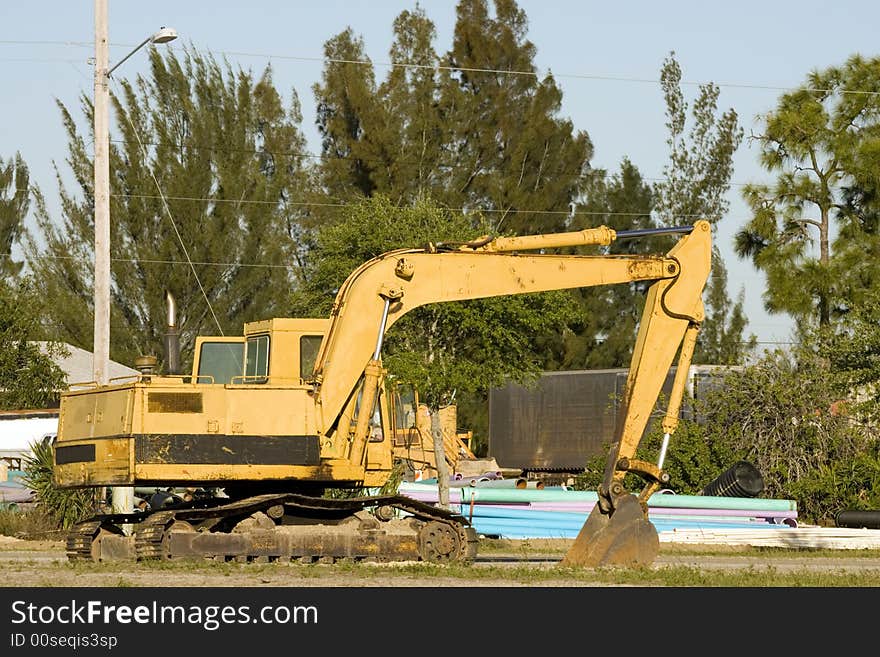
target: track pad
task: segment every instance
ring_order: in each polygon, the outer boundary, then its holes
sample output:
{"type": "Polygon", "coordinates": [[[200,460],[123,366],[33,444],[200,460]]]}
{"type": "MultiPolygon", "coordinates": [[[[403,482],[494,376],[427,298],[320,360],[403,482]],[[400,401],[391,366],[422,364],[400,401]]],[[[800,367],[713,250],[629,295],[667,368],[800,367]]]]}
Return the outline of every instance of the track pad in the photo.
{"type": "Polygon", "coordinates": [[[616,499],[616,507],[612,514],[606,514],[601,511],[599,504],[595,505],[573,544],[561,562],[562,566],[583,566],[590,567],[613,566],[628,566],[633,567],[650,565],[659,553],[659,538],[655,527],[648,519],[637,497],[629,494],[616,499]]]}

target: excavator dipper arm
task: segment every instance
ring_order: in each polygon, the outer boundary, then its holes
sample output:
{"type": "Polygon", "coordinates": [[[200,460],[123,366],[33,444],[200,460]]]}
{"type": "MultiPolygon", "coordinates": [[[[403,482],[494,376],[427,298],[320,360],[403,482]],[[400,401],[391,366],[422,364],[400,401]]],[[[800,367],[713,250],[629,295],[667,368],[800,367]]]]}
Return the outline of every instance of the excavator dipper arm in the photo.
{"type": "Polygon", "coordinates": [[[318,355],[313,376],[325,435],[335,441],[340,457],[361,463],[366,438],[358,430],[350,442],[336,427],[343,425],[341,414],[362,379],[364,400],[372,398],[379,379],[369,373],[377,369],[382,335],[407,312],[425,304],[592,286],[650,281],[627,382],[622,423],[609,453],[604,480],[599,489],[599,501],[565,560],[573,565],[637,564],[650,562],[656,554],[659,540],[647,517],[647,497],[669,479],[662,469],[662,457],[657,465],[635,459],[635,453],[674,359],[679,353],[678,372],[664,426],[670,435],[674,428],[699,325],[703,319],[702,295],[711,265],[711,227],[705,220],[690,226],[655,231],[683,233],[683,238],[664,256],[600,256],[527,254],[522,251],[588,244],[607,244],[621,237],[636,237],[638,231],[618,234],[605,227],[574,233],[503,238],[472,243],[447,252],[434,249],[402,249],[378,256],[353,272],[338,292],[329,329],[318,355]],[[647,483],[639,498],[625,492],[623,480],[628,471],[642,476],[647,483]]]}
{"type": "Polygon", "coordinates": [[[674,432],[700,324],[704,318],[702,294],[711,266],[710,230],[706,222],[698,222],[689,240],[682,240],[667,254],[682,264],[678,277],[657,281],[649,288],[629,371],[622,408],[622,419],[617,430],[617,438],[609,450],[603,481],[599,487],[597,503],[563,560],[563,565],[580,565],[592,567],[621,565],[634,566],[651,564],[659,549],[659,536],[648,518],[648,498],[670,479],[662,467],[669,436],[674,432]],[[657,465],[636,459],[635,454],[676,354],[678,361],[669,403],[662,426],[665,436],[657,465]],[[628,472],[638,475],[646,482],[638,498],[626,491],[622,482],[628,472]]]}

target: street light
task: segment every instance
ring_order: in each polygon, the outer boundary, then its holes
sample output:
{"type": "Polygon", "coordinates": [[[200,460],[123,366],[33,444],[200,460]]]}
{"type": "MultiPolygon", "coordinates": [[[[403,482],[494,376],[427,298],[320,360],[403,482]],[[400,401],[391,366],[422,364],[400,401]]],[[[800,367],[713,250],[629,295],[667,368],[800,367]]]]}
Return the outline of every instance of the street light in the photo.
{"type": "MultiPolygon", "coordinates": [[[[99,386],[108,384],[110,319],[110,222],[109,183],[109,77],[114,70],[147,43],[165,43],[173,40],[178,36],[174,29],[164,27],[146,39],[114,66],[109,68],[107,9],[108,0],[95,0],[95,56],[94,89],[94,198],[95,207],[94,228],[94,335],[93,364],[94,380],[99,386]]],[[[113,488],[113,510],[117,512],[129,512],[133,507],[133,489],[129,487],[113,488]]]]}
{"type": "Polygon", "coordinates": [[[158,44],[170,42],[177,38],[177,33],[175,29],[162,26],[164,27],[146,39],[130,52],[121,60],[107,71],[108,79],[112,74],[112,72],[142,47],[148,43],[158,44]]]}

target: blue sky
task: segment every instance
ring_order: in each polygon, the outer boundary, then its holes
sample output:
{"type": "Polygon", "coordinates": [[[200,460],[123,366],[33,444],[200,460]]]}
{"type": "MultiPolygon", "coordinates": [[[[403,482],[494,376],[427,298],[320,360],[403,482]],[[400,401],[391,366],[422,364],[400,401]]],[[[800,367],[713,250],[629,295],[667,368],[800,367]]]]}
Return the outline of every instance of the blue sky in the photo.
{"type": "MultiPolygon", "coordinates": [[[[520,0],[529,20],[528,36],[537,48],[536,63],[541,73],[552,71],[564,93],[563,112],[577,128],[588,132],[595,146],[594,166],[615,170],[626,155],[650,181],[661,177],[667,156],[664,104],[657,80],[663,59],[672,50],[682,68],[685,93],[692,99],[699,83],[711,81],[721,86],[720,109],[735,108],[747,136],[736,154],[728,214],[720,224],[717,237],[728,270],[731,297],[744,289],[749,327],[767,347],[790,340],[791,321],[785,316],[769,316],[762,308],[764,276],[732,253],[731,237],[749,218],[739,193],[743,183],[767,180],[747,135],[759,128],[758,116],[772,109],[781,92],[801,84],[811,70],[842,64],[850,55],[877,56],[880,3],[806,0],[717,2],[632,0],[613,3],[588,0],[520,0]]],[[[303,126],[311,151],[319,151],[311,86],[320,79],[324,41],[348,27],[363,37],[379,81],[385,77],[394,16],[418,3],[406,0],[344,1],[340,0],[304,1],[153,0],[149,2],[109,0],[110,66],[161,26],[175,27],[181,38],[165,47],[189,46],[258,73],[271,61],[277,87],[287,95],[295,88],[303,107],[303,126]]],[[[32,178],[57,208],[57,193],[52,162],[65,169],[66,141],[55,100],[63,102],[86,129],[79,111],[79,95],[92,95],[93,73],[89,60],[94,54],[94,4],[92,0],[32,0],[4,3],[0,37],[0,57],[4,94],[0,109],[0,157],[7,159],[19,151],[30,167],[32,178]]],[[[436,51],[443,52],[450,47],[455,17],[455,1],[423,0],[419,3],[437,26],[436,51]]],[[[146,55],[141,51],[126,61],[113,75],[132,78],[146,72],[146,55]]]]}

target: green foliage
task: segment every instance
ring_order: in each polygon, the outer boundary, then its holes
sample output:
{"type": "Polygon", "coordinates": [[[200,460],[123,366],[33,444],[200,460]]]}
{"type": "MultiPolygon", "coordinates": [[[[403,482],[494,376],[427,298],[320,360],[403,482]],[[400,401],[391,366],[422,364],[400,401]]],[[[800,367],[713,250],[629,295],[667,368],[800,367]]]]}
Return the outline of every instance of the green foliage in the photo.
{"type": "Polygon", "coordinates": [[[827,362],[804,345],[791,354],[780,351],[768,352],[755,364],[728,372],[719,386],[694,403],[696,420],[683,420],[674,437],[668,458],[675,489],[678,485],[672,464],[680,464],[679,476],[686,482],[702,467],[704,472],[715,465],[715,476],[738,460],[750,461],[761,472],[765,485],[763,497],[796,499],[801,517],[818,522],[832,522],[834,514],[849,503],[877,499],[874,490],[880,459],[873,433],[855,417],[841,411],[840,401],[846,394],[828,374],[827,362]]]}
{"type": "Polygon", "coordinates": [[[562,93],[551,73],[539,78],[535,63],[536,47],[527,37],[528,19],[513,0],[494,0],[494,12],[490,12],[488,0],[461,0],[456,6],[456,20],[452,46],[443,59],[453,72],[442,80],[439,103],[445,110],[444,118],[453,131],[447,149],[447,165],[453,164],[448,181],[449,194],[438,197],[446,203],[491,210],[491,218],[496,230],[509,230],[517,234],[552,232],[564,227],[570,203],[576,199],[579,186],[593,152],[593,146],[586,132],[575,130],[570,120],[560,117],[562,93]],[[497,69],[535,73],[531,75],[498,75],[497,69]]]}
{"type": "Polygon", "coordinates": [[[811,73],[801,87],[780,97],[775,109],[763,117],[763,128],[757,136],[763,168],[776,176],[775,185],[749,185],[742,191],[753,217],[736,235],[736,251],[741,258],[749,258],[768,278],[763,304],[770,313],[789,313],[801,327],[831,324],[860,301],[865,291],[876,287],[880,271],[877,267],[878,239],[872,196],[876,187],[880,129],[880,58],[865,59],[855,54],[842,65],[811,73]],[[835,223],[839,229],[833,239],[835,223]]]}
{"type": "Polygon", "coordinates": [[[327,63],[322,76],[322,83],[313,85],[313,90],[317,103],[317,128],[322,137],[322,149],[324,157],[319,165],[319,174],[322,186],[332,198],[345,199],[355,195],[370,196],[381,183],[376,178],[381,176],[387,162],[382,141],[385,120],[383,109],[377,102],[375,81],[372,67],[357,62],[368,61],[363,40],[355,36],[350,27],[325,43],[324,52],[327,63]]]}
{"type": "MultiPolygon", "coordinates": [[[[689,411],[672,436],[663,467],[670,475],[669,488],[680,494],[696,495],[738,460],[750,461],[761,473],[765,486],[760,497],[796,500],[800,519],[820,524],[834,524],[836,514],[845,509],[870,509],[880,507],[880,446],[875,437],[878,399],[872,394],[862,395],[841,366],[844,340],[840,335],[836,342],[818,341],[815,333],[791,353],[779,350],[766,353],[752,365],[728,369],[696,399],[688,397],[684,402],[689,411]]],[[[590,459],[574,486],[580,490],[595,490],[604,477],[606,451],[590,459]]],[[[657,459],[663,435],[658,416],[653,419],[635,457],[654,463],[657,459]]],[[[623,483],[629,491],[639,491],[645,482],[629,474],[623,483]]],[[[864,379],[863,369],[853,372],[864,379]]]]}
{"type": "MultiPolygon", "coordinates": [[[[197,334],[240,332],[242,323],[279,314],[293,279],[292,270],[300,254],[300,236],[308,217],[301,202],[310,197],[299,106],[296,96],[286,108],[273,84],[271,67],[256,79],[250,72],[221,67],[213,58],[187,50],[182,58],[150,52],[150,79],[121,80],[112,100],[118,121],[110,150],[112,294],[111,305],[111,358],[129,363],[142,354],[162,355],[166,320],[164,292],[167,288],[176,298],[182,353],[187,358],[197,334]]],[[[92,283],[94,198],[91,137],[81,135],[69,109],[59,104],[69,142],[68,160],[79,189],[61,189],[63,218],[51,216],[42,197],[37,194],[36,213],[40,239],[28,239],[27,261],[49,300],[48,317],[59,338],[88,349],[92,342],[92,283]]],[[[88,96],[81,99],[83,116],[92,124],[93,109],[88,96]]]]}
{"type": "Polygon", "coordinates": [[[31,444],[32,454],[24,460],[24,475],[21,480],[23,484],[35,492],[38,508],[51,517],[59,528],[67,529],[77,522],[91,515],[95,510],[97,502],[97,489],[61,489],[56,487],[53,482],[54,454],[51,439],[44,439],[31,444]]]}
{"type": "Polygon", "coordinates": [[[29,170],[20,154],[16,153],[15,157],[6,162],[0,157],[0,278],[8,279],[17,276],[21,270],[22,263],[14,261],[11,254],[13,246],[17,244],[21,238],[24,227],[24,221],[30,205],[29,170]]]}
{"type": "Polygon", "coordinates": [[[465,0],[457,4],[453,43],[448,53],[438,56],[433,45],[437,29],[421,8],[402,12],[393,23],[394,39],[389,57],[402,65],[391,68],[387,78],[377,87],[372,64],[355,63],[368,61],[363,41],[348,28],[325,43],[326,63],[321,83],[314,86],[322,145],[319,179],[331,197],[342,200],[379,193],[397,202],[411,202],[426,194],[448,207],[478,209],[491,218],[493,232],[536,233],[562,229],[593,150],[587,133],[575,131],[570,121],[561,117],[562,94],[551,75],[500,75],[486,68],[535,72],[535,46],[526,38],[527,22],[524,12],[511,0],[494,2],[495,15],[491,17],[487,0],[465,0]]]}
{"type": "Polygon", "coordinates": [[[14,287],[0,281],[0,408],[5,410],[49,407],[57,403],[59,392],[66,387],[65,373],[52,361],[52,355],[63,355],[62,345],[50,342],[45,343],[45,353],[35,341],[40,337],[40,317],[44,308],[44,300],[37,293],[32,281],[28,278],[21,278],[14,287]]]}
{"type": "Polygon", "coordinates": [[[877,290],[872,290],[873,294],[841,318],[834,326],[808,332],[804,339],[814,345],[819,356],[827,361],[829,373],[840,390],[848,390],[854,392],[848,399],[849,410],[858,414],[862,421],[876,427],[880,417],[880,350],[880,297],[877,290]]]}
{"type": "MultiPolygon", "coordinates": [[[[637,328],[643,307],[648,284],[641,282],[575,290],[573,294],[579,303],[577,316],[558,337],[547,345],[544,368],[552,370],[627,367],[631,358],[637,328]]],[[[575,230],[602,224],[616,230],[644,229],[657,227],[651,216],[653,198],[651,190],[634,164],[625,158],[618,172],[611,174],[601,169],[592,170],[583,187],[583,202],[576,206],[571,228],[575,230]]],[[[586,254],[635,255],[665,253],[673,242],[664,236],[634,240],[621,240],[603,248],[582,248],[577,251],[586,254]]]]}
{"type": "MultiPolygon", "coordinates": [[[[689,132],[685,135],[689,107],[681,88],[681,68],[672,51],[664,61],[661,70],[661,84],[666,104],[669,154],[669,162],[664,168],[664,178],[653,186],[655,211],[661,225],[670,226],[692,223],[699,219],[706,219],[715,227],[721,221],[729,206],[727,195],[733,170],[733,156],[742,141],[743,133],[736,111],[730,108],[717,117],[720,88],[712,83],[702,84],[691,109],[689,132]]],[[[742,339],[747,322],[743,308],[745,295],[742,290],[734,303],[727,294],[727,269],[716,244],[713,248],[712,268],[705,295],[706,317],[702,324],[694,356],[694,362],[710,364],[741,364],[756,345],[756,336],[742,339]]]]}

